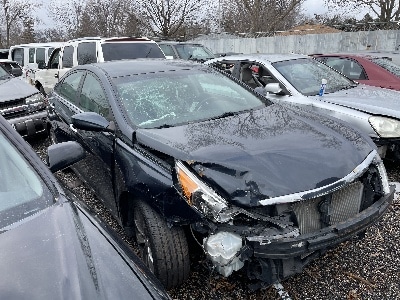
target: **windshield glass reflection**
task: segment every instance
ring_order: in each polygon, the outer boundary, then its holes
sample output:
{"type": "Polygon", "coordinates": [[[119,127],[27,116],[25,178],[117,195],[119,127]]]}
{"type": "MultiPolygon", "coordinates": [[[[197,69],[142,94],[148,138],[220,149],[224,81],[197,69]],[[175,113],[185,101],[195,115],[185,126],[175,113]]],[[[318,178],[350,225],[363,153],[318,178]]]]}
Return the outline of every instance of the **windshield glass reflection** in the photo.
{"type": "Polygon", "coordinates": [[[273,63],[273,65],[290,83],[297,90],[301,93],[307,96],[311,96],[318,95],[321,87],[322,79],[326,79],[327,83],[325,89],[325,93],[330,93],[349,88],[354,87],[356,84],[341,74],[335,71],[326,65],[313,59],[303,58],[305,59],[295,59],[273,63]]]}
{"type": "Polygon", "coordinates": [[[3,228],[36,213],[45,207],[50,206],[53,202],[53,198],[40,178],[34,170],[10,142],[0,132],[0,228],[3,228]]]}

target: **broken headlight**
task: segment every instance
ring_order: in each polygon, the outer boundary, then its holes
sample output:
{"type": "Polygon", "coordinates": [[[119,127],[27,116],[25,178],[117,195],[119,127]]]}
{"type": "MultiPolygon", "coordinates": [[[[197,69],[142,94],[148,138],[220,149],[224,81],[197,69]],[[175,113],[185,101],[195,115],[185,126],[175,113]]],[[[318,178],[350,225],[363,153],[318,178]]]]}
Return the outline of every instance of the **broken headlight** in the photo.
{"type": "Polygon", "coordinates": [[[203,182],[198,176],[193,173],[181,162],[177,161],[175,166],[178,180],[182,191],[182,194],[189,205],[197,210],[207,217],[218,222],[228,222],[231,218],[231,214],[227,211],[228,207],[227,202],[212,189],[203,182]]]}
{"type": "Polygon", "coordinates": [[[393,119],[385,117],[375,116],[369,117],[369,121],[374,130],[377,132],[380,137],[387,138],[400,137],[400,121],[393,119]]]}

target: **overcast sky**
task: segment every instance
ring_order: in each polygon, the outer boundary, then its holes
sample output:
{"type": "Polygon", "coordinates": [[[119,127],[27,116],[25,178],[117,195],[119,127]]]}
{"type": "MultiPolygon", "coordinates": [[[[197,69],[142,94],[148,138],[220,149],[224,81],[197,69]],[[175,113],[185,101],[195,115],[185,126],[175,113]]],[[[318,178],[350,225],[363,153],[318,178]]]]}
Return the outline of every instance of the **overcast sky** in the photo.
{"type": "Polygon", "coordinates": [[[324,0],[306,0],[303,5],[304,11],[307,15],[322,14],[323,14],[329,11],[328,10],[323,1],[324,0]]]}
{"type": "MultiPolygon", "coordinates": [[[[321,14],[328,13],[328,9],[323,0],[306,0],[303,5],[304,13],[307,15],[313,16],[315,14],[321,14]]],[[[354,17],[357,19],[362,19],[368,11],[367,9],[363,9],[358,12],[357,11],[354,17]]]]}

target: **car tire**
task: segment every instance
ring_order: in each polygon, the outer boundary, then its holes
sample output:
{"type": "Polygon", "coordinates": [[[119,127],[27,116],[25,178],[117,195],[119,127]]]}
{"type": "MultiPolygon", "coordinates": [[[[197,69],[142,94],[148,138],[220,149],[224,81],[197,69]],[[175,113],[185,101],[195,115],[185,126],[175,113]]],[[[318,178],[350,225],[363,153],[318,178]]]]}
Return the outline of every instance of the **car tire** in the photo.
{"type": "Polygon", "coordinates": [[[188,278],[190,271],[189,250],[184,230],[180,227],[174,227],[168,226],[167,222],[148,205],[142,201],[138,201],[134,211],[134,223],[136,240],[138,243],[143,261],[167,289],[175,287],[183,283],[188,278]]]}

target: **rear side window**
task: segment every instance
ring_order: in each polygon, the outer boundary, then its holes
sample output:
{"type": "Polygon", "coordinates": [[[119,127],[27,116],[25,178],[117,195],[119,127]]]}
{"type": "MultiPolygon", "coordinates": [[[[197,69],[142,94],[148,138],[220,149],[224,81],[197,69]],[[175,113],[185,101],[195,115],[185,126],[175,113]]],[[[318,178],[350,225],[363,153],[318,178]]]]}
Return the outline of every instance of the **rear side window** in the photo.
{"type": "Polygon", "coordinates": [[[45,48],[37,48],[36,51],[36,63],[39,65],[45,65],[45,48]]]}
{"type": "Polygon", "coordinates": [[[342,73],[349,78],[353,80],[365,80],[367,77],[363,69],[359,64],[359,63],[354,60],[345,58],[329,57],[326,60],[326,64],[342,73]]]}
{"type": "Polygon", "coordinates": [[[78,65],[88,64],[97,62],[96,48],[96,44],[94,42],[90,42],[88,43],[80,43],[78,46],[77,51],[77,55],[78,65]]]}
{"type": "Polygon", "coordinates": [[[79,71],[72,73],[65,78],[62,82],[55,87],[56,92],[57,92],[67,100],[72,103],[76,103],[77,101],[77,93],[79,86],[79,84],[84,73],[85,72],[79,71]]]}
{"type": "Polygon", "coordinates": [[[12,60],[16,61],[17,62],[22,66],[24,65],[24,49],[22,48],[15,48],[12,53],[12,60]]]}
{"type": "Polygon", "coordinates": [[[141,42],[133,43],[128,43],[117,42],[113,43],[106,43],[102,44],[102,48],[104,61],[119,60],[124,59],[147,58],[165,58],[165,56],[159,47],[156,43],[145,43],[141,42]]]}
{"type": "Polygon", "coordinates": [[[62,60],[63,65],[62,63],[63,68],[72,68],[73,66],[73,56],[74,50],[73,46],[66,46],[64,49],[62,60]]]}
{"type": "Polygon", "coordinates": [[[33,63],[35,62],[34,60],[35,56],[35,52],[36,48],[29,48],[29,63],[33,63]]]}
{"type": "Polygon", "coordinates": [[[80,105],[85,111],[89,111],[98,113],[107,119],[109,110],[108,106],[108,102],[104,92],[100,83],[92,74],[88,73],[84,81],[81,92],[80,101],[80,105]]]}

